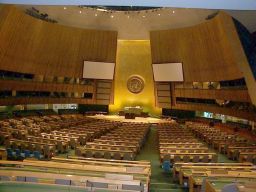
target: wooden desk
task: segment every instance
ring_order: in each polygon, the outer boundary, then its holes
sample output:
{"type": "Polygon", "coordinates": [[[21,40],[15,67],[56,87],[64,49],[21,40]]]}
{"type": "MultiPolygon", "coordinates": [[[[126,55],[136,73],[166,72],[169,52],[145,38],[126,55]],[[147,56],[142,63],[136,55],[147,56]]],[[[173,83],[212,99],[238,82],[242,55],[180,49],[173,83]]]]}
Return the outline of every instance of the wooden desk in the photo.
{"type": "Polygon", "coordinates": [[[216,153],[178,153],[172,154],[164,153],[160,153],[161,162],[163,160],[164,156],[169,155],[170,157],[171,162],[173,162],[174,158],[174,156],[179,156],[182,160],[184,156],[189,156],[191,162],[191,160],[192,160],[194,156],[199,156],[199,160],[202,160],[204,156],[208,156],[208,161],[212,159],[213,159],[214,156],[218,156],[217,155],[216,153]]]}
{"type": "Polygon", "coordinates": [[[189,178],[189,187],[190,191],[188,192],[194,192],[194,187],[197,186],[197,188],[201,189],[203,179],[206,178],[211,177],[225,179],[230,178],[234,180],[240,179],[241,178],[245,178],[247,181],[251,179],[256,179],[256,173],[254,172],[246,172],[232,171],[228,171],[228,174],[211,174],[211,172],[207,171],[206,174],[208,175],[191,175],[189,178]]]}
{"type": "Polygon", "coordinates": [[[205,153],[209,152],[209,149],[207,148],[160,148],[160,154],[163,153],[173,154],[180,153],[205,153]]]}
{"type": "Polygon", "coordinates": [[[241,152],[245,152],[245,150],[256,150],[256,146],[252,146],[240,147],[236,147],[230,146],[232,147],[228,147],[227,150],[227,154],[228,158],[238,158],[238,154],[241,152]]]}
{"type": "Polygon", "coordinates": [[[191,167],[195,167],[195,166],[200,168],[204,168],[206,166],[223,166],[227,167],[232,166],[232,167],[236,166],[247,167],[252,168],[253,164],[251,163],[245,162],[247,163],[175,163],[173,169],[173,177],[175,181],[178,178],[180,170],[183,168],[186,169],[191,169],[191,167]]]}
{"type": "Polygon", "coordinates": [[[239,155],[239,159],[238,157],[240,163],[241,162],[247,162],[247,160],[248,156],[252,156],[252,161],[255,162],[256,162],[256,151],[254,152],[240,152],[239,155]]]}
{"type": "MultiPolygon", "coordinates": [[[[234,179],[230,179],[224,178],[226,179],[218,179],[220,180],[214,179],[207,179],[205,185],[205,191],[208,192],[220,192],[223,187],[228,184],[230,184],[234,182],[234,179]]],[[[250,186],[249,182],[250,183],[254,183],[255,186],[256,180],[248,181],[248,179],[246,178],[237,178],[235,181],[237,185],[239,192],[254,192],[256,187],[251,187],[247,187],[248,183],[250,186]]]]}
{"type": "Polygon", "coordinates": [[[189,167],[182,167],[179,172],[179,178],[180,184],[182,184],[187,180],[191,177],[189,176],[226,176],[235,176],[233,177],[246,173],[253,173],[254,169],[253,167],[249,167],[245,166],[246,167],[240,166],[198,166],[191,166],[189,167]],[[222,171],[228,172],[227,174],[223,174],[222,171]]]}

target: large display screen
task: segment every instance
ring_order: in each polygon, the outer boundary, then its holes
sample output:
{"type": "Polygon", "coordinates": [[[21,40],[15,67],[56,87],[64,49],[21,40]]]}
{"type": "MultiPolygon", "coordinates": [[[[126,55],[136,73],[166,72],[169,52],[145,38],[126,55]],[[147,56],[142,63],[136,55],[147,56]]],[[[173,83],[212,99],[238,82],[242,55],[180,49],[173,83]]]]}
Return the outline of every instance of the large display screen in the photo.
{"type": "Polygon", "coordinates": [[[115,77],[114,76],[115,63],[96,62],[89,61],[84,61],[83,74],[83,78],[94,79],[106,79],[111,80],[115,77]]]}
{"type": "Polygon", "coordinates": [[[153,64],[153,66],[154,80],[158,82],[180,82],[184,80],[183,77],[183,70],[182,63],[164,63],[160,64],[153,64]]]}

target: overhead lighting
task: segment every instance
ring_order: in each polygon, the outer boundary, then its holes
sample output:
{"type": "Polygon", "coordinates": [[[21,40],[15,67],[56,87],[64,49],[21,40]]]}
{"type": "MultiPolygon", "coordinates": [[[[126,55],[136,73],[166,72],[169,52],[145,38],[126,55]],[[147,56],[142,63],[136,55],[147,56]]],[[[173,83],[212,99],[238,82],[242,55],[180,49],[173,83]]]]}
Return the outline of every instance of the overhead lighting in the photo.
{"type": "Polygon", "coordinates": [[[98,16],[96,12],[95,16],[97,17],[98,16]]]}

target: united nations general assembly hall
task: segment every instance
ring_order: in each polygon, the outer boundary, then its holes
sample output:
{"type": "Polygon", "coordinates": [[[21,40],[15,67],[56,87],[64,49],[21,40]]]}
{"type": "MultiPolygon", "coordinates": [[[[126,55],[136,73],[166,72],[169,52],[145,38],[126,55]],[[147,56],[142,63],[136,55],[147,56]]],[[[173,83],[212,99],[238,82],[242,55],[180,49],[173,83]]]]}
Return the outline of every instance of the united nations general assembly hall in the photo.
{"type": "Polygon", "coordinates": [[[184,0],[180,1],[174,0],[143,1],[135,0],[120,1],[116,0],[0,0],[0,192],[243,192],[256,192],[256,0],[250,0],[184,0]]]}

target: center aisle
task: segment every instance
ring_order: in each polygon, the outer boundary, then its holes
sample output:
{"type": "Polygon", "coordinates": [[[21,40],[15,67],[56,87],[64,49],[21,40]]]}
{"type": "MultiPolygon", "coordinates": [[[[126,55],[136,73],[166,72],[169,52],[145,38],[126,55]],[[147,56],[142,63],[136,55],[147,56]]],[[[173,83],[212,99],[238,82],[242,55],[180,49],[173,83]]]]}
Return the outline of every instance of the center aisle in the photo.
{"type": "Polygon", "coordinates": [[[146,142],[144,146],[139,155],[137,155],[136,160],[147,160],[151,162],[151,177],[150,192],[162,191],[179,192],[183,192],[186,190],[184,190],[177,184],[172,181],[172,175],[170,174],[164,173],[162,168],[160,166],[159,155],[157,137],[157,131],[155,126],[151,126],[149,134],[146,142]]]}

